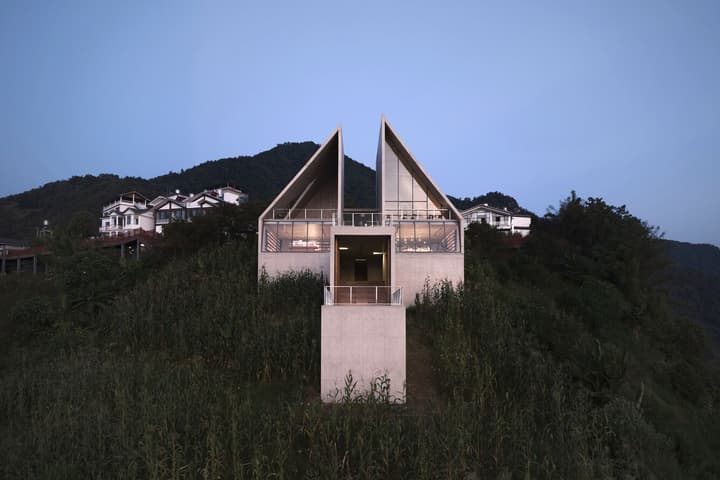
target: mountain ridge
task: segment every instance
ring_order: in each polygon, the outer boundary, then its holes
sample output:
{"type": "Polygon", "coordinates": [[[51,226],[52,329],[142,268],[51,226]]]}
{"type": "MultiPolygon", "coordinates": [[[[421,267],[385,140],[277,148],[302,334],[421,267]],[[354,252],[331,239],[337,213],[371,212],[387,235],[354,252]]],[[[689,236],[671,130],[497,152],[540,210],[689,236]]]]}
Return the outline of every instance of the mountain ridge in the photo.
{"type": "MultiPolygon", "coordinates": [[[[252,156],[228,157],[204,162],[188,169],[157,176],[149,179],[105,173],[94,175],[74,176],[67,179],[50,182],[33,189],[0,198],[0,237],[29,240],[35,237],[35,230],[46,218],[54,228],[63,227],[76,212],[87,212],[99,218],[102,205],[124,192],[135,190],[150,198],[169,193],[177,189],[187,193],[194,193],[217,184],[234,184],[250,195],[251,200],[267,201],[274,197],[320,146],[310,141],[297,143],[287,142],[252,156]]],[[[374,204],[375,174],[373,170],[346,156],[345,166],[350,188],[346,189],[346,202],[349,206],[368,207],[374,204]]]]}
{"type": "MultiPolygon", "coordinates": [[[[124,192],[137,191],[150,198],[160,195],[166,195],[178,189],[185,193],[195,193],[218,184],[233,184],[249,194],[252,201],[269,201],[279,192],[317,150],[320,146],[312,141],[300,142],[286,142],[251,156],[247,155],[209,160],[189,168],[149,178],[103,173],[95,175],[73,176],[67,179],[53,181],[32,189],[0,198],[0,237],[30,240],[35,237],[35,231],[47,218],[53,228],[64,227],[76,212],[86,212],[99,217],[102,206],[124,192]]],[[[347,180],[345,187],[345,206],[352,208],[375,208],[375,171],[345,155],[345,172],[347,180]]],[[[448,194],[448,198],[458,209],[465,209],[483,202],[515,213],[532,214],[527,210],[521,207],[513,197],[499,192],[490,192],[476,197],[457,198],[448,194]]]]}

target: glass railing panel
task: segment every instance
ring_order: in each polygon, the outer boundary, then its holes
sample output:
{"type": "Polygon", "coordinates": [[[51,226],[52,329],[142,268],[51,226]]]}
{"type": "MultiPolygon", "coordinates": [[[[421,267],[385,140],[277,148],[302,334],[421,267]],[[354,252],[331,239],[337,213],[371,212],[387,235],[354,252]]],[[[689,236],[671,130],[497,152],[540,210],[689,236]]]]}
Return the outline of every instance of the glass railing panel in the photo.
{"type": "Polygon", "coordinates": [[[418,253],[439,252],[457,252],[459,249],[458,234],[459,228],[459,222],[453,221],[399,221],[396,239],[396,252],[418,253]]]}
{"type": "Polygon", "coordinates": [[[402,287],[384,286],[325,286],[324,303],[326,305],[402,305],[402,287]]]}
{"type": "Polygon", "coordinates": [[[276,253],[281,252],[312,253],[330,251],[330,233],[331,221],[291,221],[287,220],[281,221],[266,220],[263,224],[263,251],[276,253]]]}
{"type": "Polygon", "coordinates": [[[273,209],[270,219],[275,220],[332,220],[336,218],[337,214],[337,209],[332,208],[324,209],[273,209]]]}

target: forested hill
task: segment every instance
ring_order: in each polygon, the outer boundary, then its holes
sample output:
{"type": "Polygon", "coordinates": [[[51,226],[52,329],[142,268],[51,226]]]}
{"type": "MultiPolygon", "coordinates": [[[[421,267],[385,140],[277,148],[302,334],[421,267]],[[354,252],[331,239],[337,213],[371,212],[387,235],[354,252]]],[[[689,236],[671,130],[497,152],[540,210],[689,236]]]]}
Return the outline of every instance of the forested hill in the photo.
{"type": "Polygon", "coordinates": [[[720,355],[720,248],[706,244],[694,244],[667,240],[663,242],[670,262],[667,277],[665,284],[676,311],[681,314],[698,321],[705,329],[713,341],[716,354],[720,355]]]}
{"type": "MultiPolygon", "coordinates": [[[[242,156],[209,161],[178,173],[173,172],[150,179],[135,177],[121,177],[111,174],[76,176],[66,180],[52,182],[31,190],[0,199],[0,236],[21,239],[31,239],[44,219],[48,219],[53,226],[64,226],[75,213],[83,211],[99,217],[101,206],[123,192],[135,190],[151,198],[160,194],[166,194],[178,189],[186,193],[198,192],[207,187],[227,183],[234,184],[249,194],[252,200],[269,200],[276,195],[317,149],[318,145],[312,142],[281,144],[267,151],[251,156],[242,156]]],[[[347,181],[346,202],[348,206],[372,206],[375,202],[375,174],[373,170],[347,157],[345,169],[347,181]]]]}

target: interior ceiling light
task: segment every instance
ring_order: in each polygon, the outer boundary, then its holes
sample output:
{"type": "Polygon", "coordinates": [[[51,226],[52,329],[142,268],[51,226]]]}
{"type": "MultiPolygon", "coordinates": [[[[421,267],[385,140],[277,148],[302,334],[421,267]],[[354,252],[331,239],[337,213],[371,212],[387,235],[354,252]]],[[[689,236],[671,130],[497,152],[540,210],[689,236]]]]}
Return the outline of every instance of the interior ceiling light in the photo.
{"type": "Polygon", "coordinates": [[[384,252],[380,251],[373,251],[373,253],[372,251],[373,255],[383,255],[384,252]]]}
{"type": "Polygon", "coordinates": [[[340,250],[348,250],[348,247],[344,246],[341,246],[337,248],[340,250]]]}

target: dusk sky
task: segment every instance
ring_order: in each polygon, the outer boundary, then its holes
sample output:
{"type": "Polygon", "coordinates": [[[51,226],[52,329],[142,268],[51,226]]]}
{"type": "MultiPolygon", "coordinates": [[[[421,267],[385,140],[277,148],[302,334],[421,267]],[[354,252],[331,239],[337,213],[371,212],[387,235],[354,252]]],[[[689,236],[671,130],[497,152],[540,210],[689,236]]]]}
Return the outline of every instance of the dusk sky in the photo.
{"type": "Polygon", "coordinates": [[[575,189],[581,197],[598,196],[615,205],[626,204],[633,214],[660,228],[671,239],[720,245],[720,1],[615,1],[321,2],[185,2],[177,1],[100,2],[0,1],[0,197],[75,175],[106,173],[151,177],[223,157],[255,154],[287,141],[322,141],[342,122],[346,155],[373,167],[382,112],[444,192],[457,196],[473,196],[497,190],[515,197],[521,205],[541,215],[575,189]]]}

